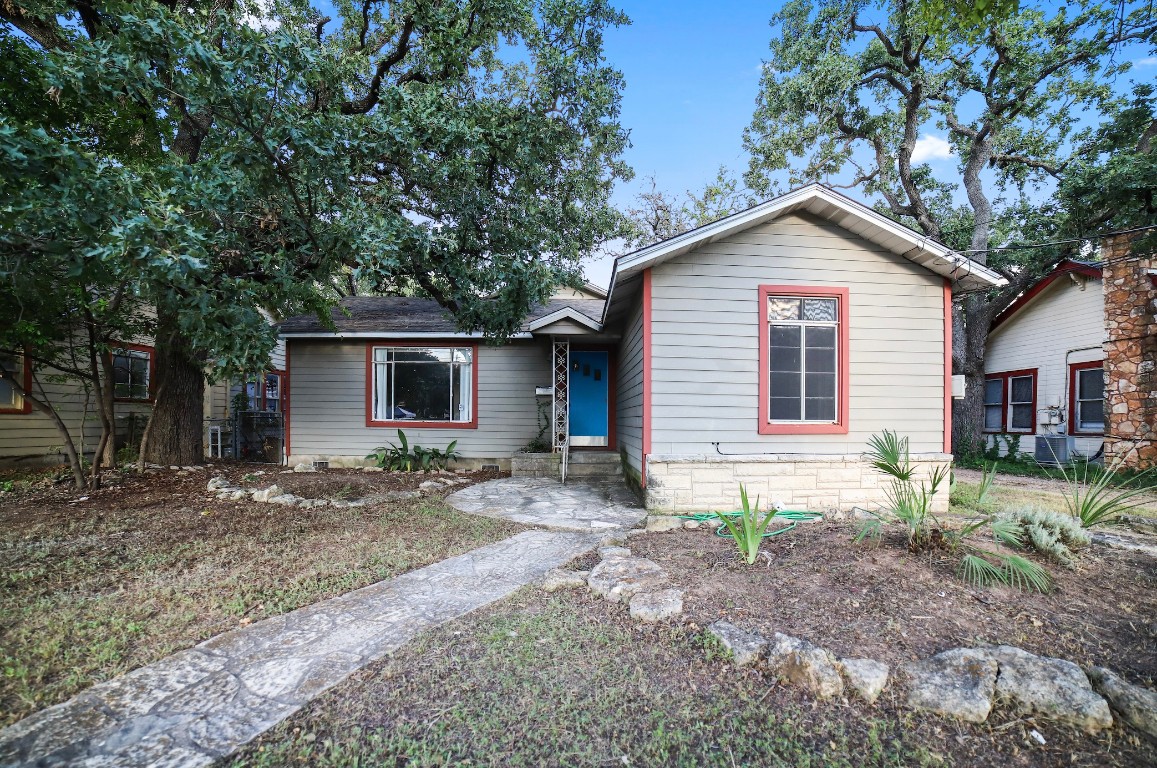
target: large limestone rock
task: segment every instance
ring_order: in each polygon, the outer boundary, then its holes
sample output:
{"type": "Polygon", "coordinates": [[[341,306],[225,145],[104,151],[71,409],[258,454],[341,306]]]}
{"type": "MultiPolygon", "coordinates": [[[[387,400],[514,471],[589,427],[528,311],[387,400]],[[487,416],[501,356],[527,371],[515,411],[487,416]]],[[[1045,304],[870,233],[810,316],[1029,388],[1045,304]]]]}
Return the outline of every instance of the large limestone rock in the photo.
{"type": "Polygon", "coordinates": [[[1106,699],[1113,710],[1119,713],[1124,721],[1153,740],[1157,740],[1157,692],[1146,688],[1128,683],[1110,670],[1100,667],[1094,667],[1088,670],[1094,689],[1106,699]]]}
{"type": "Polygon", "coordinates": [[[1000,664],[996,692],[998,696],[1009,701],[1020,711],[1039,715],[1074,725],[1090,734],[1112,726],[1113,720],[1108,703],[1094,691],[1084,672],[1074,663],[1061,659],[1037,656],[1013,646],[1000,646],[986,650],[1000,664]]]}
{"type": "Polygon", "coordinates": [[[669,515],[648,515],[646,523],[646,532],[664,532],[681,529],[683,522],[682,518],[669,515]]]}
{"type": "Polygon", "coordinates": [[[603,546],[598,549],[599,558],[604,560],[614,558],[623,558],[632,556],[631,549],[621,546],[603,546]]]}
{"type": "Polygon", "coordinates": [[[905,664],[902,669],[909,682],[908,705],[913,708],[926,710],[971,722],[983,722],[991,711],[999,666],[997,661],[985,652],[958,648],[942,652],[926,660],[905,664]]]}
{"type": "Polygon", "coordinates": [[[683,609],[683,591],[675,588],[670,588],[651,592],[640,592],[633,595],[630,599],[629,606],[630,614],[633,618],[645,622],[657,622],[680,615],[683,609]]]}
{"type": "Polygon", "coordinates": [[[854,659],[846,658],[840,660],[837,665],[849,685],[868,703],[874,703],[887,684],[890,672],[890,666],[882,662],[870,659],[854,659]]]}
{"type": "Polygon", "coordinates": [[[612,557],[601,562],[592,569],[587,581],[589,587],[596,593],[613,602],[621,602],[630,598],[635,593],[654,589],[665,583],[666,575],[660,566],[648,559],[635,557],[612,557]]]}
{"type": "Polygon", "coordinates": [[[252,500],[255,502],[267,502],[271,499],[285,494],[280,487],[275,484],[265,489],[262,489],[252,492],[252,500]]]}
{"type": "Polygon", "coordinates": [[[741,666],[755,665],[761,661],[765,654],[768,645],[767,640],[758,634],[745,631],[724,620],[718,620],[707,627],[707,632],[714,637],[732,654],[735,664],[741,666]]]}
{"type": "Polygon", "coordinates": [[[767,657],[768,667],[781,678],[805,689],[818,698],[825,699],[841,695],[843,691],[843,681],[837,667],[837,660],[830,652],[807,641],[776,632],[768,648],[767,657]]]}

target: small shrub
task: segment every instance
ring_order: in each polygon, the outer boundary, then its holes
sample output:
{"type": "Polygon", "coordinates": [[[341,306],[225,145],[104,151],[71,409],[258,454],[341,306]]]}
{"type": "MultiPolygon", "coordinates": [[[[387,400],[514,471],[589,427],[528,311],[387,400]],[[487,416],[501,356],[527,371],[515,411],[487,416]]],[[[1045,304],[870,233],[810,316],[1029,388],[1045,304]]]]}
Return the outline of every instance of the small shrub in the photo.
{"type": "Polygon", "coordinates": [[[739,516],[730,515],[720,512],[716,513],[735,540],[740,553],[748,565],[755,564],[763,537],[776,513],[776,509],[770,509],[764,517],[760,519],[758,495],[753,506],[749,501],[745,487],[741,483],[740,491],[742,510],[739,516]]]}
{"type": "Polygon", "coordinates": [[[1076,551],[1089,545],[1090,537],[1074,517],[1031,506],[1001,513],[996,518],[1001,521],[1010,521],[1019,528],[1019,540],[1026,546],[1030,546],[1039,553],[1067,567],[1074,568],[1076,560],[1076,551]]]}
{"type": "Polygon", "coordinates": [[[1122,459],[1118,458],[1108,468],[1100,468],[1090,463],[1058,467],[1068,487],[1065,497],[1066,505],[1071,516],[1080,521],[1081,527],[1088,528],[1113,522],[1119,515],[1146,503],[1146,497],[1154,492],[1154,473],[1157,469],[1144,471],[1123,482],[1118,473],[1122,459]]]}
{"type": "Polygon", "coordinates": [[[452,441],[445,450],[424,448],[416,444],[412,448],[403,431],[399,428],[398,435],[400,446],[390,442],[389,447],[378,447],[364,458],[375,460],[377,466],[387,470],[406,472],[436,469],[445,469],[451,461],[460,459],[460,454],[456,449],[457,441],[452,441]]]}

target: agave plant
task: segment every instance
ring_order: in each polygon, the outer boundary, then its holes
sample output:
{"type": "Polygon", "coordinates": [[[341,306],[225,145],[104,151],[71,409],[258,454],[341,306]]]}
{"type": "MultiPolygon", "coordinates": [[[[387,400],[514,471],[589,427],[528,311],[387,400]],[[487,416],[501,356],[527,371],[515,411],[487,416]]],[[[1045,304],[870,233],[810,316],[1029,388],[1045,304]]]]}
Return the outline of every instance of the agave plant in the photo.
{"type": "Polygon", "coordinates": [[[740,484],[741,512],[739,516],[716,512],[736,542],[738,549],[749,566],[756,562],[763,537],[776,513],[776,509],[770,509],[765,516],[760,517],[758,495],[754,504],[750,504],[748,496],[744,485],[740,484]]]}

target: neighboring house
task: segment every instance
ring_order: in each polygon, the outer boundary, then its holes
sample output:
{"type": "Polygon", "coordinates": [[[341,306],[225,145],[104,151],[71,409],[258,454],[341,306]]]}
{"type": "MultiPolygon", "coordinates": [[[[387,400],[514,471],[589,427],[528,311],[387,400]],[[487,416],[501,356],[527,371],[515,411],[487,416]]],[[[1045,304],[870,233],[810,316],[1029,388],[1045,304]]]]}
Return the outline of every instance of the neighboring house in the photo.
{"type": "MultiPolygon", "coordinates": [[[[0,376],[0,466],[65,463],[64,443],[58,430],[47,416],[35,410],[4,378],[0,376]]],[[[83,386],[75,380],[62,380],[55,370],[37,368],[22,357],[9,355],[4,357],[4,370],[14,371],[21,378],[22,388],[50,401],[68,428],[79,452],[90,456],[99,443],[101,427],[94,394],[86,395],[83,386]]],[[[154,393],[155,370],[153,348],[147,345],[127,343],[113,350],[115,410],[117,446],[138,442],[151,410],[154,393]]]]}
{"type": "Polygon", "coordinates": [[[1065,460],[1070,456],[1094,457],[1101,453],[1104,439],[1104,400],[1105,396],[1104,345],[1106,334],[1101,264],[1067,260],[1058,265],[994,319],[987,342],[984,427],[990,446],[997,442],[1000,455],[1006,455],[1012,446],[1043,461],[1065,460]],[[1038,442],[1035,436],[1047,436],[1059,439],[1038,442]]]}
{"type": "MultiPolygon", "coordinates": [[[[868,507],[884,501],[881,478],[862,458],[871,436],[889,428],[910,439],[913,456],[926,468],[950,462],[951,289],[974,290],[1003,284],[998,274],[825,187],[812,184],[741,213],[618,258],[607,299],[567,297],[534,309],[517,335],[499,346],[458,330],[433,301],[404,298],[350,298],[331,314],[336,333],[311,316],[291,318],[279,326],[286,343],[288,461],[356,465],[403,428],[411,443],[440,448],[455,440],[465,463],[505,465],[544,428],[540,401],[550,401],[547,435],[557,451],[614,450],[653,510],[734,509],[742,482],[752,497],[810,509],[868,507]]],[[[947,507],[946,488],[935,503],[947,507]]]]}

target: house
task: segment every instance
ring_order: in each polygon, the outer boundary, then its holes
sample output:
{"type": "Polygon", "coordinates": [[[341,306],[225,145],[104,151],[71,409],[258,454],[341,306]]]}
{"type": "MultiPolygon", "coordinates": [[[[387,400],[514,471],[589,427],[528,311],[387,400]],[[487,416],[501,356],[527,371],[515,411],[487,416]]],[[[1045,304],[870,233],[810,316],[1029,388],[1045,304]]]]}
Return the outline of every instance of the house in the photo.
{"type": "Polygon", "coordinates": [[[985,360],[984,426],[989,446],[996,446],[1001,456],[1013,451],[1034,456],[1042,462],[1100,456],[1104,442],[1105,353],[1106,330],[1101,263],[1066,260],[1057,265],[994,319],[988,338],[985,360]],[[1056,439],[1037,441],[1037,435],[1056,439]]]}
{"type": "MultiPolygon", "coordinates": [[[[286,344],[287,452],[290,463],[357,464],[403,429],[411,443],[440,448],[455,440],[465,463],[510,466],[513,455],[544,432],[558,453],[614,451],[652,510],[734,509],[740,482],[754,495],[794,507],[848,509],[884,501],[879,476],[862,458],[871,436],[889,428],[909,437],[913,456],[925,469],[950,462],[951,291],[984,289],[1004,282],[998,275],[823,185],[812,185],[617,259],[607,298],[562,297],[532,311],[517,334],[500,346],[459,331],[433,302],[404,297],[347,299],[332,315],[333,331],[311,316],[291,318],[279,326],[286,344]]],[[[935,503],[947,507],[946,488],[935,503]]]]}

